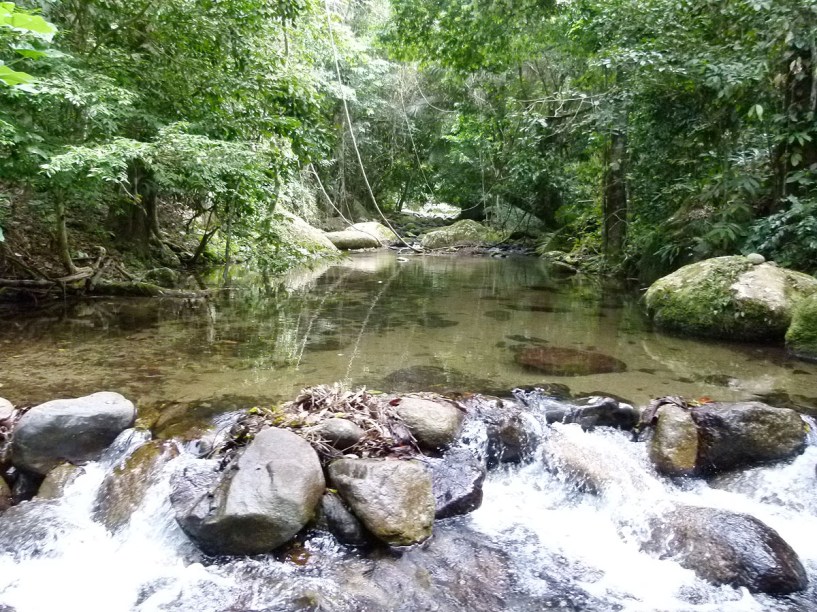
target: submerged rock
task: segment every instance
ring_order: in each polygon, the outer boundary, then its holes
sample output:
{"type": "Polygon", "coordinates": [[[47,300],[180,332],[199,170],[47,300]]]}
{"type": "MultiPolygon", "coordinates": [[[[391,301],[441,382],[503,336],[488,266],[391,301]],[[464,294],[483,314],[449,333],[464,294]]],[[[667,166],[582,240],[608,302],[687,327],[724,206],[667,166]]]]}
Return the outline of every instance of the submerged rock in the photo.
{"type": "Polygon", "coordinates": [[[709,582],[747,588],[751,591],[775,594],[786,594],[805,589],[808,584],[806,572],[795,551],[772,529],[754,517],[719,509],[687,506],[681,506],[650,521],[651,534],[649,540],[643,545],[644,550],[661,558],[671,558],[709,582]]]}
{"type": "Polygon", "coordinates": [[[432,482],[430,474],[422,464],[416,461],[368,459],[340,459],[329,465],[329,475],[331,482],[354,513],[377,538],[390,545],[404,546],[423,542],[431,536],[435,513],[435,501],[432,491],[432,482]]]}
{"type": "Polygon", "coordinates": [[[212,461],[195,461],[175,474],[172,483],[171,500],[179,525],[207,554],[252,555],[271,551],[290,540],[312,519],[325,488],[323,472],[317,454],[306,441],[292,432],[271,428],[258,433],[235,465],[220,474],[212,461]]]}
{"type": "Polygon", "coordinates": [[[436,506],[435,517],[440,519],[471,512],[481,505],[483,497],[483,485],[486,475],[486,466],[470,451],[464,448],[450,449],[441,459],[427,459],[432,471],[432,485],[436,506]]]}
{"type": "Polygon", "coordinates": [[[744,257],[731,256],[714,258],[688,265],[655,282],[646,293],[645,300],[648,312],[658,327],[702,336],[749,340],[781,340],[791,322],[795,306],[806,296],[817,293],[817,278],[768,263],[755,264],[744,257]]]}
{"type": "Polygon", "coordinates": [[[693,474],[696,470],[699,444],[698,439],[698,430],[690,412],[674,404],[665,404],[657,410],[657,421],[654,434],[650,441],[649,454],[651,460],[659,472],[672,476],[684,476],[693,474]]]}
{"type": "Polygon", "coordinates": [[[526,369],[554,376],[582,376],[594,374],[621,372],[626,371],[627,367],[624,362],[611,356],[596,352],[562,347],[528,347],[521,350],[514,355],[515,362],[526,369]]]}
{"type": "Polygon", "coordinates": [[[496,383],[471,376],[461,371],[437,366],[418,365],[400,369],[389,374],[376,385],[396,393],[431,391],[442,393],[443,392],[499,393],[496,383]]]}
{"type": "Polygon", "coordinates": [[[114,531],[127,523],[133,513],[143,501],[148,490],[168,463],[179,454],[177,447],[170,442],[155,440],[140,446],[122,463],[114,468],[105,478],[98,492],[94,511],[96,518],[110,530],[114,531]]]}
{"type": "Polygon", "coordinates": [[[15,429],[12,447],[12,461],[17,467],[43,475],[62,461],[80,463],[96,459],[108,445],[112,443],[119,434],[135,422],[136,412],[134,405],[118,393],[100,392],[85,397],[55,400],[32,408],[20,418],[15,429]]]}
{"type": "Polygon", "coordinates": [[[790,353],[799,358],[811,361],[817,361],[817,292],[801,301],[794,310],[791,324],[786,334],[786,346],[790,353]]]}
{"type": "Polygon", "coordinates": [[[397,413],[415,437],[419,445],[427,449],[434,450],[452,444],[460,430],[464,415],[457,407],[441,398],[437,401],[409,396],[399,398],[396,408],[397,413]]]}
{"type": "Polygon", "coordinates": [[[327,527],[339,542],[351,546],[364,546],[370,542],[370,535],[360,521],[346,506],[338,495],[328,491],[322,498],[321,507],[327,527]]]}
{"type": "Polygon", "coordinates": [[[802,451],[806,442],[806,430],[804,422],[798,413],[793,410],[769,406],[760,402],[744,402],[740,403],[711,403],[693,408],[691,413],[698,432],[699,444],[696,468],[698,472],[707,472],[732,469],[791,457],[802,451]]]}
{"type": "Polygon", "coordinates": [[[449,226],[430,231],[422,237],[421,244],[424,249],[438,249],[459,246],[474,246],[499,241],[499,235],[493,230],[475,221],[466,219],[455,223],[449,226]]]}

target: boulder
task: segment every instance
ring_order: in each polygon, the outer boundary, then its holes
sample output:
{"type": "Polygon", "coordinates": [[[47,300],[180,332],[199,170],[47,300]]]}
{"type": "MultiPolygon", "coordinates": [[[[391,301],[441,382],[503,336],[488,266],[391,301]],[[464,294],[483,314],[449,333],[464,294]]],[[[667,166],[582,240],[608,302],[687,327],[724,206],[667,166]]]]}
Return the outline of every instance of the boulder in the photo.
{"type": "Polygon", "coordinates": [[[483,497],[483,483],[486,476],[486,466],[470,451],[464,448],[450,449],[442,458],[436,459],[430,458],[426,460],[431,467],[432,477],[432,488],[435,499],[435,516],[439,519],[468,513],[476,509],[481,505],[483,497]]]}
{"type": "Polygon", "coordinates": [[[313,517],[324,492],[325,482],[319,459],[309,443],[290,431],[271,428],[258,433],[235,464],[223,472],[218,472],[213,462],[200,460],[188,464],[173,475],[171,500],[179,525],[207,554],[252,555],[271,551],[293,538],[313,517]]]}
{"type": "Polygon", "coordinates": [[[790,353],[799,358],[811,361],[817,361],[817,292],[801,301],[794,310],[791,324],[786,334],[786,346],[790,353]]]}
{"type": "Polygon", "coordinates": [[[322,498],[321,507],[328,530],[334,535],[339,542],[351,546],[363,546],[369,543],[370,536],[360,521],[346,506],[338,495],[328,491],[322,498]]]}
{"type": "Polygon", "coordinates": [[[698,430],[690,412],[674,404],[665,404],[657,410],[657,421],[654,433],[649,446],[649,457],[659,472],[672,476],[684,476],[693,474],[697,467],[698,446],[698,430]]]}
{"type": "Polygon", "coordinates": [[[12,461],[19,468],[43,475],[62,461],[77,463],[96,459],[107,446],[123,431],[134,424],[136,413],[134,405],[118,393],[102,392],[75,399],[63,399],[51,401],[32,408],[20,418],[15,429],[12,447],[12,461]]]}
{"type": "Polygon", "coordinates": [[[397,413],[417,440],[418,444],[422,447],[433,450],[449,445],[456,439],[461,427],[464,415],[456,406],[444,400],[433,401],[413,396],[407,396],[399,399],[399,403],[396,408],[397,413]]]}
{"type": "Polygon", "coordinates": [[[520,406],[513,401],[485,396],[476,395],[464,401],[469,415],[469,420],[474,419],[484,425],[486,438],[484,459],[489,470],[501,463],[520,463],[530,458],[537,444],[537,437],[533,430],[527,426],[520,406]]]}
{"type": "Polygon", "coordinates": [[[817,278],[768,263],[756,264],[741,255],[715,258],[688,265],[656,281],[645,294],[645,302],[648,313],[658,327],[701,336],[748,340],[782,340],[791,322],[795,306],[804,298],[817,292],[817,278]]]}
{"type": "Polygon", "coordinates": [[[365,434],[364,430],[350,420],[341,418],[329,418],[310,429],[322,437],[336,450],[343,451],[348,449],[356,444],[363,438],[365,434]]]}
{"type": "Polygon", "coordinates": [[[281,218],[276,224],[276,230],[280,237],[284,249],[296,249],[302,253],[306,252],[312,255],[325,255],[330,256],[338,254],[338,250],[323,231],[312,226],[300,217],[285,211],[276,211],[276,216],[280,212],[281,218]]]}
{"type": "Polygon", "coordinates": [[[458,246],[476,246],[499,241],[500,237],[497,232],[472,220],[465,219],[445,227],[430,231],[422,237],[421,244],[423,248],[432,250],[458,246]]]}
{"type": "Polygon", "coordinates": [[[750,591],[774,594],[786,594],[806,589],[808,582],[806,572],[796,553],[774,530],[752,516],[711,508],[681,506],[649,521],[650,535],[643,549],[662,558],[672,558],[685,568],[692,569],[700,577],[717,585],[727,584],[736,587],[747,587],[750,591]]]}
{"type": "Polygon", "coordinates": [[[632,405],[619,401],[614,398],[597,396],[590,397],[576,400],[574,405],[570,407],[569,412],[563,417],[562,422],[571,423],[578,423],[584,429],[591,429],[597,427],[610,427],[627,430],[633,429],[640,419],[640,413],[632,405]]]}
{"type": "Polygon", "coordinates": [[[142,445],[107,475],[99,488],[94,509],[95,518],[106,526],[109,530],[114,531],[126,524],[135,510],[141,505],[150,486],[154,484],[165,466],[179,454],[176,445],[170,442],[155,440],[142,445]]]}
{"type": "Polygon", "coordinates": [[[0,426],[2,426],[13,416],[14,412],[14,405],[8,400],[4,398],[0,397],[0,426]]]}
{"type": "Polygon", "coordinates": [[[13,505],[13,497],[11,489],[4,478],[0,475],[0,513],[6,510],[13,505]]]}
{"type": "Polygon", "coordinates": [[[398,239],[397,235],[391,230],[382,224],[375,222],[366,222],[364,223],[357,223],[342,231],[332,232],[326,234],[327,239],[339,250],[350,250],[370,248],[378,248],[398,239]]]}
{"type": "Polygon", "coordinates": [[[153,283],[162,287],[173,288],[177,286],[180,280],[179,273],[176,271],[166,267],[159,267],[151,270],[147,272],[144,279],[146,282],[153,283]]]}
{"type": "Polygon", "coordinates": [[[760,402],[741,402],[737,403],[711,403],[693,408],[691,414],[698,432],[698,447],[696,470],[701,473],[732,469],[791,457],[803,451],[806,441],[806,426],[799,413],[790,409],[773,407],[760,402]]]}
{"type": "Polygon", "coordinates": [[[431,536],[435,513],[435,500],[432,490],[432,478],[423,464],[417,461],[384,460],[378,459],[340,459],[329,465],[329,478],[351,510],[376,537],[390,545],[404,546],[423,542],[431,536]]]}
{"type": "Polygon", "coordinates": [[[52,500],[62,497],[66,488],[74,482],[78,477],[84,473],[84,468],[68,463],[62,463],[49,471],[40,485],[36,495],[38,499],[52,500]]]}

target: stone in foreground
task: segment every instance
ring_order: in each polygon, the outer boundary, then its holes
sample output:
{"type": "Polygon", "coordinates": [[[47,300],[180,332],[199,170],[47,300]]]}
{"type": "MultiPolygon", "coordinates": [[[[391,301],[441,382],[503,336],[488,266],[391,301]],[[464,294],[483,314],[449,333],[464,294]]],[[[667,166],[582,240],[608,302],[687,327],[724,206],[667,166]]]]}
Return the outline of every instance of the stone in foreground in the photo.
{"type": "Polygon", "coordinates": [[[378,459],[340,459],[329,465],[329,478],[351,510],[377,538],[390,545],[405,546],[423,542],[431,536],[435,514],[435,500],[432,490],[432,477],[419,461],[384,460],[378,459]]]}
{"type": "Polygon", "coordinates": [[[685,266],[655,282],[646,293],[645,300],[648,312],[658,327],[701,336],[749,340],[782,340],[791,322],[794,309],[802,299],[817,292],[817,278],[768,263],[755,264],[742,256],[729,256],[710,259],[685,266]]]}
{"type": "Polygon", "coordinates": [[[440,519],[468,513],[480,507],[483,499],[483,485],[486,474],[486,466],[472,452],[464,448],[457,448],[449,451],[440,459],[427,459],[432,469],[433,490],[436,506],[436,518],[440,519]]]}
{"type": "Polygon", "coordinates": [[[713,508],[682,506],[650,521],[651,537],[644,546],[645,550],[662,558],[672,558],[684,567],[691,569],[702,578],[717,585],[726,584],[736,587],[747,587],[750,591],[774,594],[787,594],[805,589],[808,584],[806,572],[795,551],[772,529],[754,517],[713,508]]]}
{"type": "Polygon", "coordinates": [[[684,476],[691,475],[696,471],[698,452],[698,431],[690,412],[674,404],[665,404],[659,408],[657,414],[658,418],[654,434],[650,441],[649,452],[650,459],[659,472],[672,476],[684,476]]]}
{"type": "Polygon", "coordinates": [[[79,398],[54,400],[34,407],[21,417],[15,429],[12,447],[12,461],[18,467],[37,474],[43,475],[63,461],[81,463],[97,459],[104,449],[113,442],[120,433],[134,424],[136,413],[134,405],[118,393],[102,392],[79,398]]]}
{"type": "Polygon", "coordinates": [[[396,408],[398,414],[423,448],[434,450],[449,445],[455,440],[460,430],[464,416],[463,412],[452,404],[443,400],[435,401],[409,396],[401,398],[396,408]]]}
{"type": "Polygon", "coordinates": [[[208,554],[249,555],[269,552],[290,540],[313,518],[326,486],[319,459],[310,444],[292,432],[271,428],[259,433],[238,460],[234,467],[218,473],[215,462],[198,460],[189,464],[175,474],[172,480],[171,501],[181,528],[208,554]]]}

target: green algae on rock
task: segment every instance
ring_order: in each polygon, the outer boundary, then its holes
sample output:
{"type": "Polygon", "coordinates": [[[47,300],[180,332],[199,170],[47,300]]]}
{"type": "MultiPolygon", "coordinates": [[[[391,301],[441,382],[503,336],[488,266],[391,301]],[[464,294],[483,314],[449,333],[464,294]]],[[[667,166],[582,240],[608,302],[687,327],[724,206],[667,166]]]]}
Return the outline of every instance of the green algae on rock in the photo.
{"type": "Polygon", "coordinates": [[[794,311],[791,324],[786,334],[786,347],[795,356],[806,360],[817,361],[817,292],[799,302],[794,311]]]}
{"type": "Polygon", "coordinates": [[[434,230],[424,235],[421,242],[422,247],[426,249],[439,249],[458,246],[475,246],[499,241],[500,237],[497,232],[475,221],[466,219],[457,222],[451,225],[434,230]]]}
{"type": "Polygon", "coordinates": [[[817,279],[808,275],[776,266],[769,263],[755,264],[743,256],[728,256],[710,259],[688,265],[656,281],[646,293],[645,298],[648,313],[658,327],[695,335],[745,340],[781,340],[791,321],[794,308],[800,300],[817,292],[817,279]]]}

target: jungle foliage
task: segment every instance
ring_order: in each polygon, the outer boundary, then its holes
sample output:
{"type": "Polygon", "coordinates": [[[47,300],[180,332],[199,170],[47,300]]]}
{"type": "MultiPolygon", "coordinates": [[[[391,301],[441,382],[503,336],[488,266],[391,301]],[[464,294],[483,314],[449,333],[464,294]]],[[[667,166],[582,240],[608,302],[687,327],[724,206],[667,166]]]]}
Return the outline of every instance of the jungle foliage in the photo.
{"type": "MultiPolygon", "coordinates": [[[[276,213],[283,207],[313,220],[333,212],[315,176],[347,218],[376,217],[376,210],[357,159],[356,144],[375,199],[387,212],[426,202],[446,202],[460,207],[464,217],[485,219],[508,230],[535,227],[546,232],[542,250],[566,250],[646,281],[692,260],[755,250],[784,265],[814,272],[817,260],[817,0],[499,0],[87,0],[0,3],[0,178],[8,193],[23,190],[53,229],[67,273],[75,272],[69,235],[76,227],[91,224],[139,257],[172,259],[185,251],[184,239],[194,235],[203,253],[217,243],[220,251],[244,248],[254,254],[278,252],[282,239],[276,232],[276,213]],[[185,227],[185,236],[168,235],[165,226],[185,227]]],[[[0,228],[12,228],[14,207],[0,199],[0,228]]]]}

